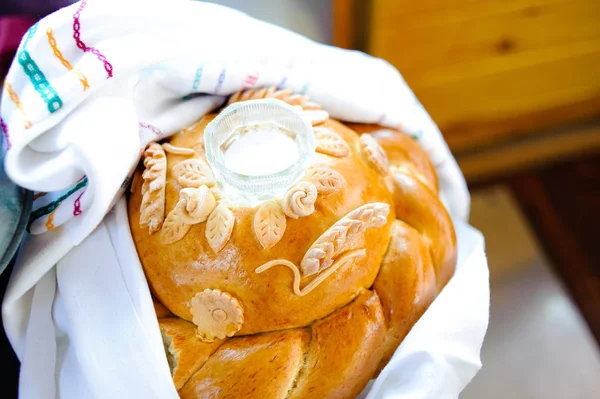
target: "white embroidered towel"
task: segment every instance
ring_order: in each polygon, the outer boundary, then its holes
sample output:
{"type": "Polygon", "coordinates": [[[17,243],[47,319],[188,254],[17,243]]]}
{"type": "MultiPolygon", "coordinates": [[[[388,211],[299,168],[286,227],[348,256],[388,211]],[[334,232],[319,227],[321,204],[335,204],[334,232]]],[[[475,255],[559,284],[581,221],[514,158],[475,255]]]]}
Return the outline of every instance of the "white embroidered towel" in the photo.
{"type": "MultiPolygon", "coordinates": [[[[113,204],[146,143],[172,134],[221,104],[226,95],[245,87],[273,85],[307,93],[337,118],[359,122],[375,122],[388,126],[400,126],[413,134],[429,152],[438,171],[443,199],[454,218],[466,219],[470,201],[462,175],[436,127],[395,69],[385,62],[357,52],[346,51],[318,44],[285,30],[248,17],[227,8],[192,1],[84,0],[42,19],[25,35],[8,75],[2,96],[0,124],[7,150],[6,171],[15,182],[39,193],[34,205],[31,233],[21,252],[4,300],[3,313],[7,334],[22,363],[20,395],[27,398],[64,397],[173,397],[165,362],[145,280],[136,265],[135,253],[110,237],[110,228],[102,220],[113,204]],[[113,322],[97,331],[99,320],[113,322]]],[[[467,325],[476,336],[484,336],[480,325],[467,325]]],[[[477,319],[487,321],[487,312],[476,313],[477,319]]],[[[478,357],[477,343],[468,348],[478,357]]]]}

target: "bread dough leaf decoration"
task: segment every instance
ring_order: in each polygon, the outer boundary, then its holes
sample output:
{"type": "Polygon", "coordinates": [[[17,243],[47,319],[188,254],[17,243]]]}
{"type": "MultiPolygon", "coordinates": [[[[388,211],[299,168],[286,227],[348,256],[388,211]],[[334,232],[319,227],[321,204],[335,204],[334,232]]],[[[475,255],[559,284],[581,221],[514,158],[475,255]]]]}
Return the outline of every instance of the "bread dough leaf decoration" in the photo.
{"type": "Polygon", "coordinates": [[[142,189],[142,198],[140,210],[140,219],[139,223],[141,227],[147,225],[150,235],[160,229],[165,217],[165,196],[166,178],[167,162],[165,153],[162,147],[156,143],[150,143],[144,154],[144,163],[145,169],[142,175],[143,180],[142,189]]]}
{"type": "Polygon", "coordinates": [[[305,177],[304,180],[314,184],[317,190],[318,195],[325,196],[336,192],[342,189],[346,185],[346,181],[340,173],[333,169],[326,166],[316,165],[309,168],[305,177]]]}
{"type": "Polygon", "coordinates": [[[286,89],[279,90],[274,86],[267,88],[263,87],[239,91],[230,96],[227,105],[243,101],[270,98],[278,99],[285,102],[290,105],[295,106],[299,106],[306,110],[319,110],[323,109],[320,105],[310,101],[309,95],[301,94],[294,94],[292,90],[286,89]]]}
{"type": "Polygon", "coordinates": [[[172,173],[175,178],[182,187],[187,187],[197,188],[203,185],[211,187],[215,184],[214,174],[208,165],[204,162],[198,159],[189,159],[179,163],[172,169],[172,173]]]}
{"type": "Polygon", "coordinates": [[[340,135],[325,127],[314,127],[314,134],[317,142],[316,147],[317,152],[336,157],[347,157],[350,153],[350,149],[347,143],[340,135]]]}
{"type": "Polygon", "coordinates": [[[281,240],[286,230],[286,217],[278,201],[273,200],[264,203],[259,207],[254,216],[253,223],[254,231],[258,241],[265,250],[269,250],[281,240]]]}
{"type": "Polygon", "coordinates": [[[275,266],[284,266],[292,270],[294,276],[292,289],[295,294],[299,296],[304,296],[311,292],[327,278],[341,267],[356,258],[365,256],[367,250],[363,249],[354,249],[346,252],[339,256],[328,269],[318,275],[308,284],[304,287],[300,289],[301,274],[297,266],[289,260],[281,259],[270,261],[255,269],[255,272],[259,274],[266,271],[275,266]]]}
{"type": "Polygon", "coordinates": [[[361,135],[359,140],[362,151],[369,165],[383,175],[387,175],[389,167],[389,163],[387,155],[385,151],[375,139],[371,135],[367,134],[361,135]]]}
{"type": "Polygon", "coordinates": [[[198,335],[201,340],[207,342],[211,342],[233,336],[236,332],[240,330],[244,321],[243,309],[239,301],[229,293],[216,289],[206,289],[196,294],[191,301],[190,311],[192,315],[192,322],[198,327],[198,335]]]}
{"type": "Polygon", "coordinates": [[[168,215],[162,227],[160,240],[164,244],[171,244],[183,238],[191,228],[192,225],[206,221],[215,208],[216,202],[211,190],[204,185],[198,188],[185,188],[180,191],[180,196],[179,201],[174,208],[168,215]]]}
{"type": "Polygon", "coordinates": [[[339,220],[319,237],[308,250],[302,260],[300,265],[303,277],[305,277],[317,274],[331,266],[336,258],[342,253],[351,249],[355,246],[359,238],[362,237],[366,229],[373,227],[379,227],[384,225],[387,221],[390,210],[389,204],[383,203],[370,203],[362,206],[352,211],[339,220]]]}
{"type": "Polygon", "coordinates": [[[299,182],[289,188],[283,199],[283,212],[289,217],[295,219],[306,216],[311,215],[315,209],[314,205],[318,196],[316,186],[309,182],[299,182]]]}
{"type": "Polygon", "coordinates": [[[168,143],[163,143],[162,146],[165,152],[175,155],[192,156],[196,154],[194,150],[190,148],[189,148],[174,146],[168,143]]]}
{"type": "Polygon", "coordinates": [[[214,209],[208,218],[206,226],[205,235],[209,245],[215,253],[217,253],[222,250],[229,240],[231,236],[235,222],[235,218],[233,213],[224,202],[220,201],[218,205],[214,209]]]}
{"type": "Polygon", "coordinates": [[[167,245],[173,243],[182,239],[187,233],[191,228],[192,225],[184,222],[182,218],[180,213],[177,208],[180,205],[178,204],[168,215],[163,224],[160,233],[160,239],[161,243],[167,245]]]}

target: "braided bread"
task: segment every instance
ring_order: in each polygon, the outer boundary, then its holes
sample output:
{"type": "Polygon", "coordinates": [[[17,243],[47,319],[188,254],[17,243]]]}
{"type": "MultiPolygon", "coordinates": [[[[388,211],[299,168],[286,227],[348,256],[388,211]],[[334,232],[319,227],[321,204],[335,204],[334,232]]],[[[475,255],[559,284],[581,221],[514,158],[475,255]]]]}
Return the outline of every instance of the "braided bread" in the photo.
{"type": "MultiPolygon", "coordinates": [[[[425,152],[407,134],[373,125],[346,125],[329,118],[314,127],[317,145],[314,161],[302,179],[283,196],[252,207],[233,206],[221,194],[218,183],[197,144],[203,141],[204,128],[216,115],[210,115],[171,138],[166,155],[163,214],[168,216],[160,229],[147,229],[147,189],[140,188],[144,166],[140,165],[128,202],[131,230],[143,268],[155,299],[155,307],[175,385],[182,398],[354,398],[385,365],[403,339],[452,276],[456,260],[456,239],[452,222],[439,199],[437,176],[425,152]]],[[[274,98],[311,110],[320,108],[307,97],[272,88],[260,88],[234,94],[228,103],[260,98],[274,98]]]]}

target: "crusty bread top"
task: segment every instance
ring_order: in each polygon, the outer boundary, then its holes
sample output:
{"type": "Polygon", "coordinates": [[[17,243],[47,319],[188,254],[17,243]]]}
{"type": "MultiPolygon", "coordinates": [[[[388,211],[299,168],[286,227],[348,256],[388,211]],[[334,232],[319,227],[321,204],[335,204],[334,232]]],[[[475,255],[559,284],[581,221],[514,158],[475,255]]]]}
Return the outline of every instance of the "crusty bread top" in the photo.
{"type": "MultiPolygon", "coordinates": [[[[148,228],[140,225],[140,206],[142,202],[142,169],[137,171],[129,201],[130,225],[140,259],[154,295],[174,314],[189,321],[204,320],[217,308],[226,310],[227,316],[220,315],[215,318],[235,316],[227,320],[219,332],[204,338],[211,339],[305,326],[328,315],[347,304],[362,290],[371,286],[378,272],[390,238],[391,223],[395,218],[392,200],[385,178],[355,132],[337,121],[330,119],[314,129],[323,140],[324,146],[316,155],[315,164],[338,173],[343,178],[334,182],[335,188],[322,187],[314,205],[314,213],[296,219],[288,215],[284,216],[285,230],[281,236],[260,235],[255,226],[257,218],[268,219],[272,213],[268,208],[257,217],[258,208],[244,208],[222,205],[233,213],[231,235],[215,248],[207,237],[207,222],[192,224],[182,238],[167,244],[161,238],[161,232],[149,233],[148,228]],[[321,244],[321,249],[341,246],[325,270],[302,268],[312,263],[304,261],[314,243],[321,244]],[[357,215],[356,210],[371,203],[387,207],[383,223],[368,223],[374,217],[371,209],[357,215]],[[343,146],[329,146],[329,136],[343,140],[343,146]],[[337,222],[343,233],[329,231],[337,222]],[[300,273],[300,278],[294,274],[294,266],[300,273]],[[273,264],[262,269],[256,270],[269,262],[273,264]],[[345,247],[337,241],[347,239],[345,247]],[[348,221],[343,218],[348,215],[355,218],[348,221]]],[[[206,125],[215,115],[203,117],[196,125],[177,134],[170,141],[171,147],[166,149],[167,167],[165,197],[165,215],[175,211],[183,187],[174,170],[178,164],[191,159],[204,160],[203,133],[206,125]],[[173,148],[193,149],[194,155],[174,153],[173,148]]],[[[276,206],[286,207],[282,198],[276,206]]]]}

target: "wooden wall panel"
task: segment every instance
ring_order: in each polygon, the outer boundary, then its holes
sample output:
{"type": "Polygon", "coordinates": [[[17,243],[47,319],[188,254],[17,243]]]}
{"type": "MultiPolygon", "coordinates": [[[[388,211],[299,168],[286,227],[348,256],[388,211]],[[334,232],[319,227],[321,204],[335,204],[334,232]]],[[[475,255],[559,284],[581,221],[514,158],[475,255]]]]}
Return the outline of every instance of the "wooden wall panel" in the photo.
{"type": "Polygon", "coordinates": [[[443,131],[452,149],[456,151],[471,149],[507,140],[561,123],[600,115],[600,0],[370,0],[369,32],[366,50],[373,55],[387,59],[398,68],[443,131]]]}

